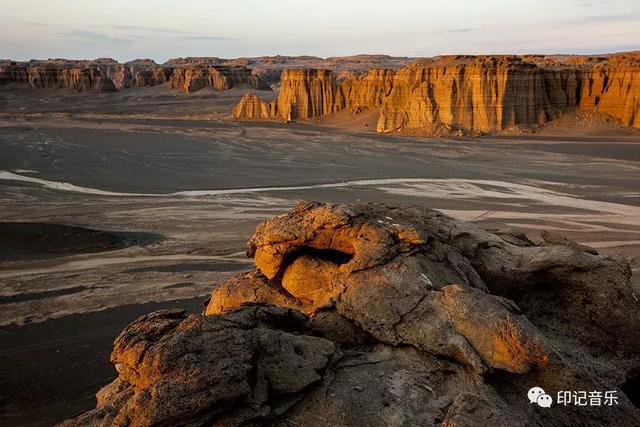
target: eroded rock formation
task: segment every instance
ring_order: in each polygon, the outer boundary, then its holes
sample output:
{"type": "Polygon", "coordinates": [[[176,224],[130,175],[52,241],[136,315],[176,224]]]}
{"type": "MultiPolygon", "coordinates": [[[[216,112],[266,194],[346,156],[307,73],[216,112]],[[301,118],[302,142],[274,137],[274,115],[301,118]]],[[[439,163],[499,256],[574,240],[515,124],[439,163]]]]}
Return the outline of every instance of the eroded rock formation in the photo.
{"type": "Polygon", "coordinates": [[[239,85],[247,85],[255,89],[270,90],[270,87],[248,69],[244,67],[237,66],[201,65],[192,65],[175,69],[171,77],[171,87],[175,89],[181,89],[187,92],[192,92],[197,91],[205,87],[211,87],[217,90],[227,90],[239,85]]]}
{"type": "Polygon", "coordinates": [[[240,85],[245,85],[255,89],[270,90],[270,87],[249,69],[240,66],[208,65],[186,63],[158,65],[151,60],[138,60],[122,64],[112,60],[81,61],[49,60],[47,61],[33,61],[25,63],[9,61],[0,63],[0,83],[15,83],[27,85],[34,89],[51,88],[69,89],[79,91],[97,91],[102,92],[139,87],[160,85],[170,81],[171,88],[191,92],[210,86],[216,90],[227,90],[240,85]]]}
{"type": "Polygon", "coordinates": [[[113,81],[117,89],[125,89],[138,87],[153,86],[164,84],[170,79],[173,72],[172,68],[158,65],[153,60],[139,60],[119,65],[115,69],[110,69],[110,77],[113,81]]]}
{"type": "MultiPolygon", "coordinates": [[[[419,61],[399,70],[370,70],[362,76],[340,80],[329,70],[290,70],[284,72],[276,109],[269,118],[288,120],[313,118],[335,113],[344,109],[375,108],[380,110],[377,128],[378,132],[391,132],[407,130],[447,131],[456,130],[470,133],[493,132],[520,126],[536,126],[557,118],[565,112],[577,109],[598,111],[610,115],[626,126],[640,127],[640,54],[619,54],[604,58],[588,58],[581,62],[542,57],[492,56],[480,57],[442,57],[419,61]]],[[[250,100],[243,99],[235,113],[236,118],[254,118],[241,113],[245,110],[240,106],[250,100]]]]}
{"type": "Polygon", "coordinates": [[[270,119],[278,118],[287,121],[299,119],[308,119],[336,113],[346,108],[368,108],[374,106],[379,106],[391,90],[394,74],[392,70],[369,70],[361,78],[351,72],[339,76],[329,70],[305,69],[290,69],[283,71],[280,81],[280,88],[278,98],[275,103],[267,103],[260,100],[254,95],[249,93],[243,97],[234,109],[233,116],[238,119],[249,119],[253,118],[270,119]]]}
{"type": "Polygon", "coordinates": [[[86,63],[73,64],[56,62],[30,63],[7,62],[0,65],[0,83],[15,83],[28,85],[33,89],[56,88],[61,88],[79,91],[86,91],[107,92],[116,90],[114,83],[107,75],[108,64],[86,63]]]}
{"type": "Polygon", "coordinates": [[[255,94],[248,92],[243,97],[238,104],[234,107],[233,114],[234,117],[240,117],[248,119],[269,119],[276,116],[277,106],[275,101],[268,103],[260,100],[255,94]]]}
{"type": "Polygon", "coordinates": [[[212,65],[242,66],[249,68],[265,82],[270,85],[277,85],[280,81],[283,70],[290,69],[329,69],[338,74],[351,73],[361,74],[371,69],[399,69],[412,62],[415,58],[403,57],[393,57],[386,55],[359,55],[340,57],[323,58],[305,55],[301,56],[289,56],[277,55],[276,56],[246,57],[231,59],[225,59],[214,57],[198,57],[178,58],[167,61],[168,65],[184,65],[189,64],[212,65]]]}
{"type": "Polygon", "coordinates": [[[515,232],[489,232],[425,208],[401,208],[377,204],[337,205],[303,202],[290,212],[260,224],[249,243],[248,255],[254,258],[256,268],[216,286],[203,314],[187,316],[183,311],[167,310],[144,316],[126,328],[115,342],[112,358],[120,376],[99,392],[97,408],[68,422],[64,425],[158,425],[347,425],[360,426],[407,425],[478,426],[513,425],[639,425],[638,392],[631,387],[640,368],[640,315],[627,261],[598,255],[595,251],[554,235],[544,235],[538,244],[515,232]],[[554,406],[547,409],[528,402],[527,391],[536,385],[554,397],[561,390],[615,390],[618,403],[610,407],[554,406]]]}

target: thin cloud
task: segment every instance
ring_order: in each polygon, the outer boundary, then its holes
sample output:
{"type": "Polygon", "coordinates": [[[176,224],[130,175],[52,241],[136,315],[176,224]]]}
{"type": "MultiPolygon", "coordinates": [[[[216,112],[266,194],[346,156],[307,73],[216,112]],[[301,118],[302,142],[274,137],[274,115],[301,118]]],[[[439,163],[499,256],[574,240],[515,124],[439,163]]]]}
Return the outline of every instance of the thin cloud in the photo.
{"type": "Polygon", "coordinates": [[[33,26],[46,27],[50,27],[54,25],[50,23],[37,22],[31,21],[30,21],[16,21],[16,23],[23,25],[33,26]]]}
{"type": "Polygon", "coordinates": [[[640,21],[640,14],[622,14],[618,15],[593,15],[585,17],[582,21],[595,22],[631,22],[640,21]]]}
{"type": "Polygon", "coordinates": [[[179,38],[186,40],[199,41],[231,41],[236,40],[238,39],[232,38],[227,37],[219,36],[195,35],[193,36],[184,36],[179,38]]]}
{"type": "Polygon", "coordinates": [[[135,31],[139,31],[159,33],[174,34],[190,34],[190,32],[181,30],[176,30],[167,28],[149,27],[140,26],[118,25],[114,25],[110,27],[112,28],[120,30],[135,31]]]}
{"type": "Polygon", "coordinates": [[[132,40],[128,38],[124,38],[114,37],[109,35],[87,31],[78,30],[64,34],[68,37],[81,40],[88,42],[95,43],[106,43],[115,44],[128,43],[132,40]]]}
{"type": "MultiPolygon", "coordinates": [[[[589,55],[608,54],[624,52],[635,52],[640,51],[640,42],[635,44],[610,44],[598,47],[578,47],[562,49],[557,49],[552,53],[583,55],[589,55]]],[[[551,52],[551,48],[546,50],[551,52]]]]}
{"type": "Polygon", "coordinates": [[[579,6],[589,8],[600,6],[602,6],[610,2],[607,1],[609,0],[578,0],[573,2],[573,3],[578,5],[579,6]]]}
{"type": "Polygon", "coordinates": [[[458,29],[455,29],[445,30],[442,32],[449,33],[466,33],[470,32],[475,31],[478,29],[476,28],[462,28],[458,29]]]}
{"type": "MultiPolygon", "coordinates": [[[[135,31],[160,34],[172,35],[179,39],[195,41],[228,41],[237,40],[237,39],[229,37],[213,35],[204,35],[182,30],[175,30],[167,28],[137,26],[121,25],[114,25],[110,27],[118,30],[135,31]]],[[[132,38],[140,38],[145,37],[138,34],[128,34],[125,36],[132,38]]]]}

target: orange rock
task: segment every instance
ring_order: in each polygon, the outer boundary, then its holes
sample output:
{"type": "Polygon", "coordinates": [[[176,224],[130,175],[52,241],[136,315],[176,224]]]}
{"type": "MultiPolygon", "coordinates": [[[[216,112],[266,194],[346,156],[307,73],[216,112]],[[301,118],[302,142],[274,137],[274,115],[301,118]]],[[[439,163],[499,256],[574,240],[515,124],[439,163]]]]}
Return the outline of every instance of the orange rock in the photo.
{"type": "Polygon", "coordinates": [[[333,278],[338,274],[339,265],[330,261],[319,259],[309,255],[302,255],[294,260],[286,269],[282,278],[282,286],[296,299],[308,305],[315,307],[320,307],[328,303],[336,294],[332,282],[333,278]]]}
{"type": "Polygon", "coordinates": [[[187,92],[194,92],[206,87],[211,87],[217,90],[227,90],[241,84],[245,84],[257,89],[271,90],[258,76],[252,74],[251,70],[244,67],[236,66],[210,65],[185,65],[187,66],[175,68],[171,77],[171,88],[183,90],[187,92]]]}
{"type": "Polygon", "coordinates": [[[171,68],[160,66],[152,62],[139,63],[137,60],[133,62],[121,65],[114,70],[111,77],[117,89],[121,89],[159,85],[168,81],[173,71],[171,68]]]}
{"type": "Polygon", "coordinates": [[[264,303],[279,306],[303,309],[300,303],[285,292],[278,286],[273,286],[266,277],[258,272],[250,272],[230,279],[226,281],[214,290],[210,299],[205,308],[205,315],[211,315],[220,314],[231,311],[238,308],[244,303],[249,302],[264,303]]]}
{"type": "Polygon", "coordinates": [[[81,91],[111,91],[133,87],[154,86],[170,81],[172,88],[192,92],[205,87],[212,87],[217,90],[226,90],[239,85],[246,85],[256,89],[271,90],[271,88],[249,69],[241,66],[183,62],[170,62],[161,66],[150,60],[137,60],[122,64],[110,59],[101,59],[92,61],[48,60],[23,63],[10,61],[0,62],[0,83],[14,82],[28,85],[35,89],[46,88],[60,88],[81,91]]]}
{"type": "Polygon", "coordinates": [[[443,287],[442,300],[443,304],[451,318],[454,328],[470,342],[474,349],[489,366],[513,372],[524,373],[534,367],[541,368],[547,364],[549,357],[548,351],[544,349],[540,336],[533,325],[525,317],[518,313],[518,309],[510,301],[488,296],[473,289],[455,285],[443,287]],[[482,310],[477,310],[476,306],[481,306],[482,310]]]}
{"type": "MultiPolygon", "coordinates": [[[[341,80],[329,70],[311,69],[285,70],[282,75],[282,84],[275,109],[260,108],[261,118],[278,118],[287,121],[324,116],[346,109],[380,108],[381,112],[377,124],[378,133],[421,129],[470,132],[493,132],[521,125],[532,126],[539,125],[559,117],[562,113],[576,109],[593,110],[608,114],[628,126],[640,127],[640,54],[619,54],[606,58],[587,58],[583,61],[561,61],[554,57],[483,56],[443,57],[419,61],[397,71],[372,69],[359,78],[352,73],[341,80]]],[[[238,119],[258,117],[253,109],[238,109],[234,115],[238,119]]],[[[251,98],[251,104],[260,105],[260,101],[251,98]]]]}
{"type": "Polygon", "coordinates": [[[275,102],[269,103],[262,101],[255,95],[249,92],[243,96],[243,97],[234,108],[232,115],[237,119],[243,118],[244,119],[267,119],[276,118],[276,106],[275,102]]]}
{"type": "Polygon", "coordinates": [[[547,390],[597,390],[611,383],[618,391],[619,404],[605,411],[588,411],[583,407],[565,406],[553,417],[557,425],[640,425],[640,414],[632,402],[640,348],[640,317],[628,264],[554,236],[537,243],[518,233],[493,233],[425,208],[372,204],[342,205],[304,202],[291,211],[260,224],[249,243],[249,255],[255,256],[256,270],[233,277],[214,289],[204,316],[168,309],[144,316],[128,326],[115,341],[112,360],[118,371],[118,379],[100,391],[96,408],[62,424],[66,426],[105,425],[121,426],[176,425],[339,425],[372,426],[390,425],[544,425],[549,413],[527,403],[527,391],[534,385],[547,390]],[[519,300],[518,304],[504,297],[505,293],[519,300]]]}

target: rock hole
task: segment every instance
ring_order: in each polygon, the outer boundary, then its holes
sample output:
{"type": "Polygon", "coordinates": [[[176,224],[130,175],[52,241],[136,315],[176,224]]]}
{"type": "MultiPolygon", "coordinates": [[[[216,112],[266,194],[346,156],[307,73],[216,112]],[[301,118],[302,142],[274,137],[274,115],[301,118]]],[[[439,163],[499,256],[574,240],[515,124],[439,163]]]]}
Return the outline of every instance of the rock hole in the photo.
{"type": "Polygon", "coordinates": [[[353,258],[353,254],[348,253],[333,249],[319,249],[303,246],[290,253],[285,256],[273,281],[281,286],[284,274],[288,267],[299,257],[307,255],[313,258],[330,262],[339,265],[346,264],[353,258]]]}
{"type": "Polygon", "coordinates": [[[346,264],[353,258],[353,254],[348,253],[332,249],[317,249],[308,247],[304,247],[299,251],[296,252],[294,259],[300,256],[304,255],[308,255],[314,258],[320,259],[331,262],[338,265],[346,264]]]}
{"type": "Polygon", "coordinates": [[[313,258],[330,262],[339,265],[346,264],[353,258],[353,254],[348,253],[332,249],[318,249],[304,246],[286,255],[284,260],[281,265],[279,275],[284,274],[284,271],[298,258],[302,256],[307,255],[313,258]]]}

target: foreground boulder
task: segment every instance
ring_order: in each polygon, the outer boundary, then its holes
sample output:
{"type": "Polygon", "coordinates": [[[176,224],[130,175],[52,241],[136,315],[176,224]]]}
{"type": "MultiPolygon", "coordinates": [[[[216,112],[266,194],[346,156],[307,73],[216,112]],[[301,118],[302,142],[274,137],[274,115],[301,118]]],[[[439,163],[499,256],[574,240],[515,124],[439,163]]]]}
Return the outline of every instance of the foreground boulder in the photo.
{"type": "Polygon", "coordinates": [[[256,268],[216,286],[202,316],[167,310],[147,315],[127,327],[116,341],[112,357],[120,376],[98,393],[98,408],[69,421],[65,425],[355,425],[362,426],[395,425],[493,426],[500,425],[640,425],[635,386],[640,369],[639,302],[630,283],[630,269],[624,260],[611,258],[557,236],[548,236],[535,243],[518,232],[489,232],[425,208],[400,208],[376,204],[340,205],[301,203],[292,211],[259,225],[249,244],[248,254],[255,259],[256,268]],[[549,409],[528,402],[527,391],[534,386],[543,388],[554,400],[560,391],[615,391],[617,404],[609,406],[567,406],[555,403],[549,409]]]}

